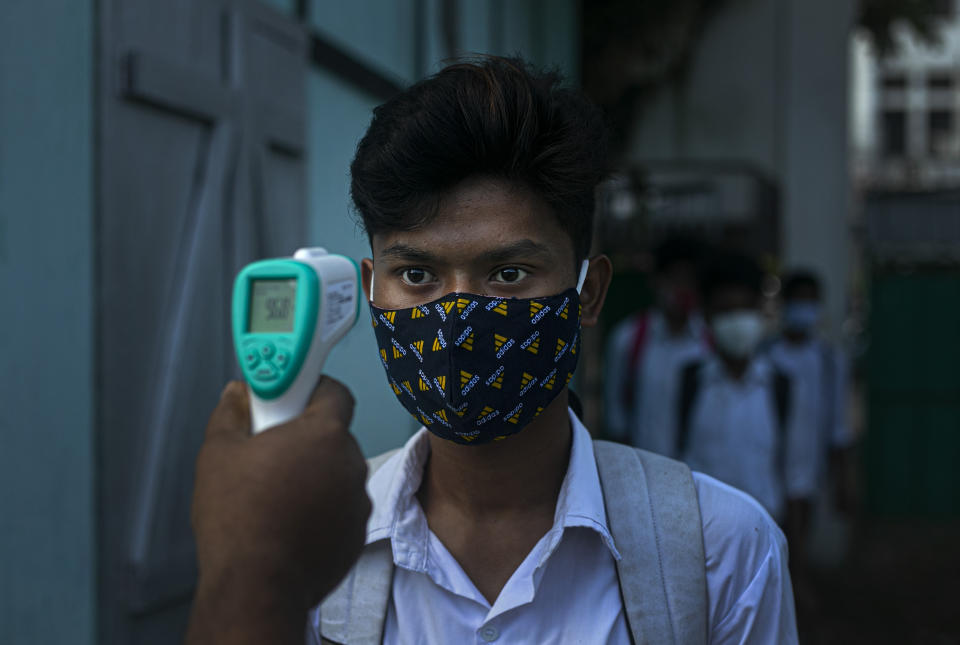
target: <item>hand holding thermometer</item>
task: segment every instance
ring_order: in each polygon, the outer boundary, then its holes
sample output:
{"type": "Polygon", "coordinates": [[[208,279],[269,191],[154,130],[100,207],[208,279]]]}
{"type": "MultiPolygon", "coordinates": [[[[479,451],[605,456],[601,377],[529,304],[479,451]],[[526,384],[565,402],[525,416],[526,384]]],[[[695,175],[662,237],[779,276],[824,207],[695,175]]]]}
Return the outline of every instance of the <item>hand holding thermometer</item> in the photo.
{"type": "Polygon", "coordinates": [[[253,431],[257,433],[291,419],[303,411],[317,382],[329,351],[352,327],[359,315],[359,268],[353,260],[342,255],[328,254],[324,248],[299,249],[293,257],[263,260],[248,265],[238,274],[234,285],[232,311],[234,343],[240,365],[249,388],[253,431]]]}

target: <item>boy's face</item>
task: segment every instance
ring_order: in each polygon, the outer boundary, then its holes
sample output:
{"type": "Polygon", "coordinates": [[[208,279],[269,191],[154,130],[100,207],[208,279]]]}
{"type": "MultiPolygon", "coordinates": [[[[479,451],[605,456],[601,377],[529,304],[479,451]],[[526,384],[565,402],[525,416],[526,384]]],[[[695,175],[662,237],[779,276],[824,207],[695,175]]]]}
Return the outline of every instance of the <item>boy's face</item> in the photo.
{"type": "MultiPolygon", "coordinates": [[[[576,285],[578,270],[573,243],[545,202],[533,193],[498,180],[481,178],[464,181],[448,193],[441,202],[436,217],[420,228],[412,231],[392,231],[374,235],[372,239],[373,258],[362,261],[363,284],[369,298],[371,274],[375,275],[373,301],[378,307],[390,309],[407,308],[435,300],[451,292],[462,292],[488,296],[530,298],[554,295],[576,285]]],[[[581,293],[584,326],[596,323],[609,280],[609,261],[602,257],[593,261],[590,273],[581,293]]]]}

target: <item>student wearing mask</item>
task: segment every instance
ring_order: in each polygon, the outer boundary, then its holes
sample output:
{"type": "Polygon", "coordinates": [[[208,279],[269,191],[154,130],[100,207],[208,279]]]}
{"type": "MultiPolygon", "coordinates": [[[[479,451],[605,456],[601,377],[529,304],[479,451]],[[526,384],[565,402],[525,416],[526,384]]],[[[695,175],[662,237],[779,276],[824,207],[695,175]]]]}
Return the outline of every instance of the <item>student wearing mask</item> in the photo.
{"type": "Polygon", "coordinates": [[[699,296],[697,269],[703,255],[703,244],[692,237],[672,236],[664,240],[655,250],[655,280],[656,306],[622,321],[611,331],[605,354],[604,373],[604,397],[607,432],[612,437],[643,449],[676,459],[675,402],[681,367],[710,353],[706,330],[698,306],[699,296]]]}
{"type": "Polygon", "coordinates": [[[843,485],[848,479],[849,455],[854,439],[847,417],[847,394],[848,378],[845,359],[842,352],[819,335],[819,327],[822,317],[822,288],[819,278],[811,270],[797,270],[784,276],[782,284],[781,335],[770,347],[769,354],[774,364],[800,386],[804,399],[797,401],[798,409],[808,418],[803,425],[810,430],[808,437],[814,456],[818,487],[822,492],[828,480],[832,480],[836,487],[837,505],[845,510],[850,504],[849,493],[843,485]]]}
{"type": "Polygon", "coordinates": [[[386,382],[403,409],[424,426],[398,450],[370,461],[368,489],[374,504],[361,557],[343,582],[312,614],[307,634],[313,643],[581,642],[796,643],[794,609],[783,535],[761,507],[743,493],[669,459],[623,446],[595,441],[570,408],[568,385],[580,358],[580,329],[597,323],[612,270],[606,256],[589,257],[595,188],[606,170],[603,120],[596,108],[549,73],[537,73],[521,60],[491,57],[452,65],[379,106],[351,167],[351,193],[371,243],[372,257],[362,261],[362,277],[386,382]]]}
{"type": "Polygon", "coordinates": [[[762,311],[762,271],[751,257],[734,253],[721,253],[706,266],[702,279],[704,311],[715,344],[715,355],[704,361],[697,361],[684,368],[678,398],[678,452],[691,468],[711,475],[752,495],[786,529],[788,540],[799,535],[815,486],[815,465],[797,407],[799,386],[758,351],[766,333],[766,325],[762,311]]]}

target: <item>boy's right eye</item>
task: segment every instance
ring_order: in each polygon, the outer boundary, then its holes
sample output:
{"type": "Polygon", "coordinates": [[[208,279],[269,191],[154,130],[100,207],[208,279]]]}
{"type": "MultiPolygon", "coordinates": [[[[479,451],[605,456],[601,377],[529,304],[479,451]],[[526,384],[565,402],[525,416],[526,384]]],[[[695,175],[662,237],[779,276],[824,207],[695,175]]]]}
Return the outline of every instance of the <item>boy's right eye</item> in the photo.
{"type": "Polygon", "coordinates": [[[432,281],[434,277],[429,271],[421,268],[411,268],[403,270],[401,277],[404,282],[411,285],[420,285],[428,283],[432,281]]]}

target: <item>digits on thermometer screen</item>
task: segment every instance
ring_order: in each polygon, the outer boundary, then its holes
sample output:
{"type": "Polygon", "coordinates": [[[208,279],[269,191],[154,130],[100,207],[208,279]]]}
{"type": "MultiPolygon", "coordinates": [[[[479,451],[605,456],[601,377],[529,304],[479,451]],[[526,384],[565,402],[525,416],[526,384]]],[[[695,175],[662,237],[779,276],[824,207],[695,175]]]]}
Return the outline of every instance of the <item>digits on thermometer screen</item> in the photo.
{"type": "Polygon", "coordinates": [[[262,260],[246,266],[239,273],[234,283],[232,313],[234,343],[240,366],[250,392],[253,431],[258,432],[291,419],[303,410],[318,379],[329,351],[352,327],[359,315],[359,266],[349,257],[329,253],[318,247],[298,250],[293,257],[262,260]]]}

